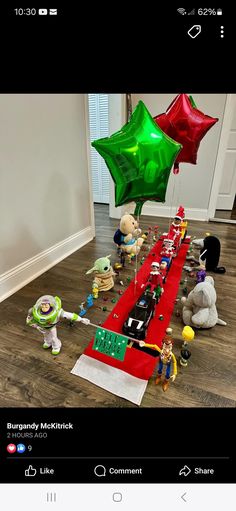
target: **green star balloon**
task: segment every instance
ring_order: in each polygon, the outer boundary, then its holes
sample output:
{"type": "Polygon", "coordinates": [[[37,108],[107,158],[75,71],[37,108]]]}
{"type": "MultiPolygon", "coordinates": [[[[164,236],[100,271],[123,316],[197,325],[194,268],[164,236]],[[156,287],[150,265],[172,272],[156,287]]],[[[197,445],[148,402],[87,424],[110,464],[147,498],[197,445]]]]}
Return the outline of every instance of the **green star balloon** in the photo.
{"type": "Polygon", "coordinates": [[[104,159],[107,165],[115,184],[115,205],[119,206],[132,201],[136,201],[135,215],[140,215],[144,201],[150,200],[161,202],[165,201],[166,190],[171,168],[178,154],[182,148],[182,145],[173,140],[163,132],[155,122],[143,102],[141,100],[134,110],[128,123],[123,126],[120,131],[115,133],[109,137],[100,139],[92,142],[92,144],[104,159]]]}

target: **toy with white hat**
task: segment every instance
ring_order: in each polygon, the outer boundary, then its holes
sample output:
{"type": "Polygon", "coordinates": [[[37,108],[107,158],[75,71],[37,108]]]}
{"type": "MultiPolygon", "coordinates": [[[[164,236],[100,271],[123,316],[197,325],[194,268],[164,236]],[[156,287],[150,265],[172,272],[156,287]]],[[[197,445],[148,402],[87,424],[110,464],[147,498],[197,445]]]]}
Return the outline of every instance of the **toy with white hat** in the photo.
{"type": "Polygon", "coordinates": [[[140,287],[150,288],[149,289],[149,291],[155,293],[156,297],[164,292],[163,285],[163,281],[161,273],[159,271],[159,266],[160,268],[159,262],[155,261],[154,260],[151,264],[151,269],[147,282],[140,287]]]}
{"type": "Polygon", "coordinates": [[[168,234],[168,238],[164,238],[162,248],[161,255],[169,256],[173,256],[174,250],[174,240],[173,236],[169,235],[168,234]]]}
{"type": "Polygon", "coordinates": [[[182,226],[184,219],[185,215],[184,208],[183,206],[179,206],[178,210],[170,227],[169,233],[174,239],[175,246],[179,245],[182,235],[182,226]]]}
{"type": "Polygon", "coordinates": [[[160,265],[159,262],[154,261],[153,263],[152,261],[151,267],[154,271],[159,269],[160,265]]]}

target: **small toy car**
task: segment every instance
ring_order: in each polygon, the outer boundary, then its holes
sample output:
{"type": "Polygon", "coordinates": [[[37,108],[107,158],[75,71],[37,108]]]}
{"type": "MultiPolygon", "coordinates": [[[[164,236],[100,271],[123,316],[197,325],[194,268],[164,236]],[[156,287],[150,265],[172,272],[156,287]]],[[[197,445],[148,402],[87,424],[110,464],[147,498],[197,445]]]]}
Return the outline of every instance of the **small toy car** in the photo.
{"type": "Polygon", "coordinates": [[[123,326],[123,333],[129,337],[139,340],[145,339],[147,329],[152,318],[153,318],[157,301],[153,294],[147,291],[142,294],[131,311],[123,326]]]}

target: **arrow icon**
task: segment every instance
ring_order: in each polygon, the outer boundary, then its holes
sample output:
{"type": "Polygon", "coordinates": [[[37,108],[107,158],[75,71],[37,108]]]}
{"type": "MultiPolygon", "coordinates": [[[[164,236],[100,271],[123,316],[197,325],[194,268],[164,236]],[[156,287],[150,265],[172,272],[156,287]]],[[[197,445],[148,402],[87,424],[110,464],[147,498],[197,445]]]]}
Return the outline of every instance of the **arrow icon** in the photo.
{"type": "Polygon", "coordinates": [[[185,502],[187,502],[185,498],[183,498],[187,495],[186,491],[181,497],[181,499],[185,502]]]}
{"type": "Polygon", "coordinates": [[[179,474],[180,475],[184,475],[185,477],[187,476],[191,473],[191,469],[186,465],[180,469],[179,474]]]}

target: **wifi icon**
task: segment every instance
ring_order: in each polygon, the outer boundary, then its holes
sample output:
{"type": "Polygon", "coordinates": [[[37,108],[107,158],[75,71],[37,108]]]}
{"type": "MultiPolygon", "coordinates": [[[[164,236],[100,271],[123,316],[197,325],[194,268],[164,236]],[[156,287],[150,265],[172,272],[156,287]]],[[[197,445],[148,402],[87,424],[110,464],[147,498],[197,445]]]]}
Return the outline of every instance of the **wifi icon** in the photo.
{"type": "Polygon", "coordinates": [[[179,14],[184,15],[186,14],[186,10],[183,8],[178,8],[177,11],[179,14]]]}

